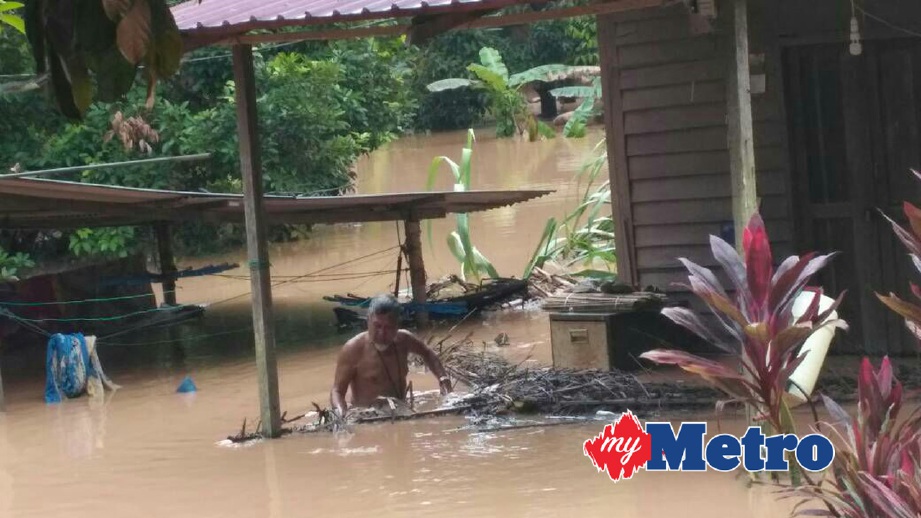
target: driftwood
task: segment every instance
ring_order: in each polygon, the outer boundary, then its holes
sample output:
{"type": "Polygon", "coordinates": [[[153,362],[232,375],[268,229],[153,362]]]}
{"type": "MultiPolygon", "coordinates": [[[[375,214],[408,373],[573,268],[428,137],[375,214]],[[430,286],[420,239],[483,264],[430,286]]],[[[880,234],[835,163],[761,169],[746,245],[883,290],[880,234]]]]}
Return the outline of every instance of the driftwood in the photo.
{"type": "Polygon", "coordinates": [[[572,311],[579,312],[594,312],[617,313],[639,311],[656,311],[661,309],[665,302],[665,296],[657,293],[640,292],[630,294],[576,293],[549,296],[543,303],[542,307],[545,311],[562,312],[572,311]]]}

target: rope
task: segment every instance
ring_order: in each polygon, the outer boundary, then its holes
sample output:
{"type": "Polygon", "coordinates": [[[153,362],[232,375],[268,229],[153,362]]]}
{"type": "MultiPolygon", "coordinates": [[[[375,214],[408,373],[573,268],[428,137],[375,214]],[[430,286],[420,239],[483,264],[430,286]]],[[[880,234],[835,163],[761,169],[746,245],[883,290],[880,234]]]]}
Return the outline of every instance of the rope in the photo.
{"type": "Polygon", "coordinates": [[[61,318],[49,318],[35,319],[25,318],[11,313],[3,309],[3,313],[13,318],[22,322],[105,322],[123,319],[138,315],[162,311],[175,311],[175,307],[163,307],[137,311],[121,315],[106,317],[93,317],[61,318]]]}
{"type": "MultiPolygon", "coordinates": [[[[295,282],[301,279],[308,277],[363,260],[391,251],[397,247],[391,247],[386,249],[380,250],[360,257],[336,264],[311,272],[272,284],[272,288],[274,288],[295,282]]],[[[238,295],[218,301],[210,305],[212,307],[244,297],[252,293],[248,291],[238,295]]]]}
{"type": "Polygon", "coordinates": [[[26,321],[22,319],[16,315],[1,307],[0,308],[0,315],[6,316],[12,320],[20,323],[23,327],[47,338],[51,336],[51,334],[37,325],[33,323],[26,321]]]}
{"type": "Polygon", "coordinates": [[[865,9],[858,5],[855,4],[851,6],[867,17],[876,21],[893,29],[915,37],[921,37],[921,33],[913,30],[902,27],[891,22],[866,11],[865,9]]]}
{"type": "MultiPolygon", "coordinates": [[[[222,336],[239,333],[252,330],[252,326],[247,326],[248,327],[223,332],[197,335],[190,337],[186,337],[176,340],[171,339],[167,340],[152,341],[136,343],[126,342],[105,342],[107,346],[144,346],[165,344],[177,342],[188,342],[200,340],[213,337],[222,336]]],[[[101,339],[97,339],[98,343],[101,339]]]]}
{"type": "MultiPolygon", "coordinates": [[[[318,274],[311,276],[318,279],[300,279],[304,276],[273,276],[273,278],[280,279],[290,279],[297,282],[327,282],[339,280],[346,280],[376,276],[392,273],[392,270],[379,270],[377,271],[360,272],[336,274],[318,274]]],[[[214,276],[238,280],[250,280],[250,276],[244,275],[232,275],[218,274],[214,276]]],[[[406,268],[404,271],[408,271],[406,268]]]]}
{"type": "MultiPolygon", "coordinates": [[[[153,295],[150,294],[143,294],[139,295],[134,295],[104,298],[97,298],[76,300],[56,302],[8,302],[0,301],[0,306],[38,307],[45,306],[69,305],[95,303],[110,302],[115,301],[149,297],[153,295]]],[[[174,289],[163,293],[178,293],[174,289]]]]}

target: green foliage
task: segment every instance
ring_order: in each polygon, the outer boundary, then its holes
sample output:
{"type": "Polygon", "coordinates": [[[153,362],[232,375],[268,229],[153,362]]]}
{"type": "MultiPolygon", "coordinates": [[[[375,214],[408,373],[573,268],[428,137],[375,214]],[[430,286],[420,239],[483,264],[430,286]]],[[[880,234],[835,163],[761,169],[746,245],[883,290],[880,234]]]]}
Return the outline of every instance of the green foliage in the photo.
{"type": "Polygon", "coordinates": [[[524,99],[520,93],[521,88],[529,82],[546,80],[549,74],[565,74],[570,67],[563,65],[545,65],[511,76],[505,63],[497,50],[490,47],[483,47],[479,53],[480,63],[471,63],[466,68],[477,79],[453,78],[444,79],[428,84],[428,90],[435,93],[454,89],[471,87],[483,90],[486,94],[488,99],[487,111],[495,121],[497,137],[508,137],[528,131],[530,140],[535,140],[538,136],[547,135],[546,128],[542,128],[528,110],[524,99]]]}
{"type": "Polygon", "coordinates": [[[596,183],[607,162],[607,156],[604,138],[595,147],[594,156],[578,173],[579,181],[585,185],[580,204],[561,220],[550,218],[525,272],[525,277],[529,276],[534,267],[542,267],[547,261],[554,261],[569,269],[590,269],[599,262],[611,272],[616,262],[616,254],[614,224],[612,216],[610,181],[596,183]]]}
{"type": "MultiPolygon", "coordinates": [[[[12,94],[0,94],[0,170],[4,170],[16,163],[21,162],[31,156],[39,155],[48,133],[56,130],[64,122],[62,117],[42,99],[41,92],[35,90],[12,94]]],[[[10,30],[0,30],[0,75],[11,76],[13,82],[25,77],[31,77],[33,62],[26,38],[18,32],[10,30]]],[[[10,84],[5,79],[3,85],[10,84]]]]}
{"type": "MultiPolygon", "coordinates": [[[[470,235],[469,218],[467,214],[456,214],[456,221],[457,229],[451,232],[447,238],[447,245],[452,254],[462,266],[461,279],[478,283],[483,277],[498,278],[498,274],[491,262],[473,245],[470,235]]],[[[442,164],[447,164],[454,180],[454,191],[459,192],[469,191],[471,178],[471,164],[475,135],[473,129],[469,130],[466,144],[462,151],[459,164],[445,156],[436,157],[430,165],[427,186],[427,191],[432,189],[442,164]]],[[[430,246],[432,242],[431,235],[431,221],[427,220],[427,233],[430,246]]]]}
{"type": "Polygon", "coordinates": [[[23,19],[14,11],[24,6],[23,3],[5,0],[0,0],[0,31],[2,31],[4,25],[8,26],[18,31],[23,34],[25,34],[25,28],[23,19]]]}
{"type": "Polygon", "coordinates": [[[25,28],[35,62],[35,71],[40,76],[47,77],[47,92],[64,115],[72,119],[81,119],[94,100],[113,102],[125,95],[134,83],[138,66],[143,65],[148,84],[148,107],[152,106],[154,86],[159,78],[169,77],[178,70],[182,51],[181,36],[165,0],[33,0],[26,4],[24,12],[25,28]]]}
{"type": "Polygon", "coordinates": [[[583,98],[582,102],[577,109],[573,112],[571,117],[564,127],[563,132],[565,137],[572,138],[581,138],[585,136],[587,125],[591,118],[597,116],[600,112],[597,106],[597,101],[601,99],[602,91],[600,78],[596,77],[593,81],[591,86],[576,86],[564,87],[553,89],[550,93],[555,97],[572,97],[583,98]]]}
{"type": "Polygon", "coordinates": [[[22,253],[17,253],[13,254],[9,253],[0,247],[0,281],[15,279],[23,270],[34,267],[35,263],[28,254],[22,253]]]}
{"type": "Polygon", "coordinates": [[[109,227],[111,228],[79,229],[69,236],[69,250],[76,256],[92,256],[116,258],[123,258],[128,256],[136,246],[134,227],[109,227]]]}
{"type": "Polygon", "coordinates": [[[564,29],[565,33],[573,43],[569,50],[568,55],[571,57],[573,65],[594,66],[599,64],[599,58],[597,42],[597,25],[594,17],[581,17],[568,20],[564,29]]]}

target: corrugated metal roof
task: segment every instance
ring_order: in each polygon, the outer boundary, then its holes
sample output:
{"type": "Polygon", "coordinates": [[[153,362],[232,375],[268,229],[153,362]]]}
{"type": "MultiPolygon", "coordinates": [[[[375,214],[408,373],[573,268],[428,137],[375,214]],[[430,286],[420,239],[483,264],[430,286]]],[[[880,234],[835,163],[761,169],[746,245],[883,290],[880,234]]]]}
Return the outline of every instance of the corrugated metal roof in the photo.
{"type": "MultiPolygon", "coordinates": [[[[201,220],[219,222],[244,222],[243,195],[138,189],[42,179],[4,179],[0,178],[0,228],[21,229],[57,229],[144,224],[160,221],[201,220]]],[[[430,192],[355,195],[332,197],[301,197],[265,196],[265,209],[269,223],[335,223],[403,220],[412,213],[421,219],[443,218],[446,214],[483,211],[522,202],[549,194],[549,190],[516,190],[508,191],[430,192]]]]}
{"type": "Polygon", "coordinates": [[[387,19],[414,16],[422,14],[451,13],[496,9],[510,5],[532,3],[521,0],[200,0],[189,0],[171,9],[180,31],[188,33],[218,29],[222,31],[239,33],[260,28],[272,28],[309,23],[329,23],[376,19],[387,19]]]}

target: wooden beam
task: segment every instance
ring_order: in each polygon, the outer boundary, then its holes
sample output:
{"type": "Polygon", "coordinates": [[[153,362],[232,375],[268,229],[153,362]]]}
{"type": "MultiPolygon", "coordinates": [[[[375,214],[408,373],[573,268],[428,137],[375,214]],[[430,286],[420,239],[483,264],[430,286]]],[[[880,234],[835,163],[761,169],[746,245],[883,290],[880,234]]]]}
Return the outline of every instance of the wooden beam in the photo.
{"type": "Polygon", "coordinates": [[[596,22],[602,84],[602,97],[604,101],[604,116],[611,190],[612,214],[615,226],[615,239],[617,266],[617,274],[621,282],[632,285],[638,285],[639,279],[634,243],[633,206],[631,196],[631,185],[627,159],[625,125],[620,70],[616,48],[617,24],[615,20],[599,17],[596,22]]]}
{"type": "Polygon", "coordinates": [[[158,250],[160,273],[163,278],[162,286],[164,298],[164,303],[171,306],[177,305],[176,288],[176,279],[175,275],[177,271],[172,246],[170,227],[169,222],[156,222],[154,226],[156,237],[158,250]]]}
{"type": "MultiPolygon", "coordinates": [[[[426,275],[423,259],[423,254],[420,223],[418,217],[412,216],[404,221],[406,236],[405,250],[408,260],[410,272],[410,279],[413,298],[413,302],[421,308],[426,302],[427,298],[426,275]]],[[[416,313],[416,323],[419,328],[425,328],[428,323],[428,313],[423,309],[418,309],[416,313]]]]}
{"type": "Polygon", "coordinates": [[[303,31],[267,34],[249,34],[236,37],[226,40],[224,44],[254,44],[311,41],[321,41],[368,38],[373,37],[395,37],[405,34],[411,25],[405,24],[394,25],[311,31],[303,31]]]}
{"type": "Polygon", "coordinates": [[[252,46],[236,44],[233,48],[233,64],[240,159],[243,182],[245,219],[248,255],[251,277],[253,322],[259,386],[262,432],[269,437],[279,437],[281,427],[270,272],[266,233],[262,171],[259,140],[252,46]]]}
{"type": "MultiPolygon", "coordinates": [[[[587,5],[486,17],[480,17],[445,28],[444,32],[451,30],[494,28],[529,24],[542,21],[624,12],[653,7],[661,7],[676,3],[672,0],[617,0],[587,5]]],[[[409,33],[414,28],[412,24],[401,23],[393,25],[312,31],[306,30],[278,33],[229,35],[220,43],[227,44],[252,44],[275,43],[317,40],[332,40],[377,37],[393,37],[409,33]]],[[[293,21],[288,26],[308,27],[320,23],[327,23],[321,18],[314,18],[300,23],[293,21]]],[[[447,17],[460,15],[453,12],[442,15],[447,17]]],[[[481,11],[478,16],[487,14],[491,11],[481,11]]]]}
{"type": "Polygon", "coordinates": [[[731,48],[727,86],[728,146],[729,150],[733,205],[733,215],[736,249],[742,251],[742,238],[745,227],[750,219],[758,210],[758,200],[754,148],[754,137],[750,88],[749,46],[748,35],[747,0],[729,0],[727,4],[726,16],[730,27],[731,48]]]}
{"type": "Polygon", "coordinates": [[[421,46],[442,34],[495,12],[495,10],[487,11],[476,11],[454,15],[455,14],[446,14],[433,16],[429,15],[423,15],[417,16],[412,19],[410,28],[406,31],[406,44],[421,46]]]}

